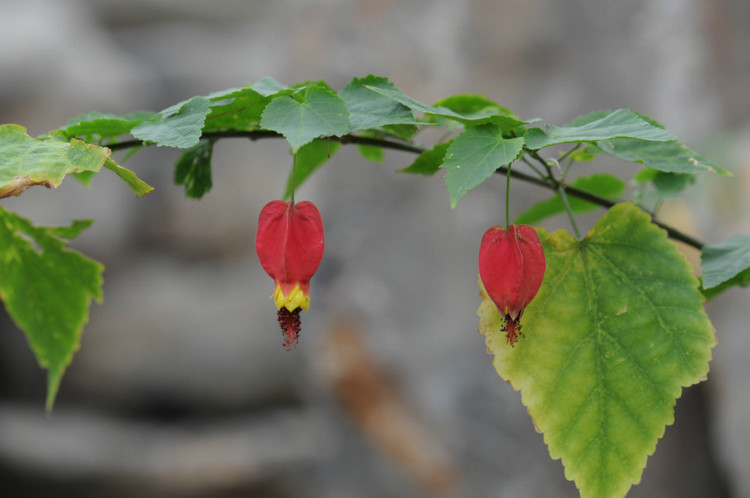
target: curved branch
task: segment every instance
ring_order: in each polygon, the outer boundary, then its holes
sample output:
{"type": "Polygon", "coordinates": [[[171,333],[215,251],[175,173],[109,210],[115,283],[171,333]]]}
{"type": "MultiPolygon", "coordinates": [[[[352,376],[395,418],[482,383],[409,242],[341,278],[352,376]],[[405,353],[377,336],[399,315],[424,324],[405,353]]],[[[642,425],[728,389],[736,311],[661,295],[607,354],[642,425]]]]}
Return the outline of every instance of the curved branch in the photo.
{"type": "MultiPolygon", "coordinates": [[[[564,189],[565,193],[578,198],[598,205],[607,208],[614,206],[616,202],[552,179],[544,179],[511,169],[510,175],[515,178],[555,191],[560,188],[564,189]]],[[[420,154],[429,149],[411,143],[382,138],[366,137],[351,134],[338,137],[321,137],[321,139],[338,141],[343,144],[369,145],[389,149],[420,154]]],[[[264,130],[250,130],[246,131],[211,131],[203,133],[201,140],[212,140],[226,138],[242,138],[252,140],[268,138],[284,138],[280,133],[264,130]]],[[[667,231],[669,237],[682,242],[701,251],[704,245],[701,241],[682,232],[671,226],[652,219],[652,223],[667,231]]],[[[131,140],[105,145],[112,150],[120,150],[149,145],[149,143],[138,140],[131,140]]],[[[499,174],[508,174],[508,166],[501,166],[495,171],[499,174]]],[[[543,162],[542,158],[534,151],[532,157],[543,162]]]]}

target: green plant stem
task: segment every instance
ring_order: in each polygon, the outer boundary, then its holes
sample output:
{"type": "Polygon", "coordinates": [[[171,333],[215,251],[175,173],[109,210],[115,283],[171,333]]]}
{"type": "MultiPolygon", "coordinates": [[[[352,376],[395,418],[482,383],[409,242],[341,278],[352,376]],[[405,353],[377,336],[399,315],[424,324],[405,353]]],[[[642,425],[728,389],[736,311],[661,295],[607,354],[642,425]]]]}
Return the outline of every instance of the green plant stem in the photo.
{"type": "Polygon", "coordinates": [[[539,155],[537,151],[525,148],[524,146],[524,152],[533,158],[543,166],[547,172],[547,177],[549,181],[558,182],[555,178],[554,173],[551,168],[548,161],[547,161],[539,155]]]}
{"type": "Polygon", "coordinates": [[[528,154],[543,165],[547,170],[549,174],[549,178],[547,182],[554,185],[555,189],[562,201],[572,226],[575,235],[578,240],[582,239],[580,232],[575,219],[575,216],[570,206],[567,195],[565,180],[568,171],[567,167],[562,173],[562,178],[558,180],[554,175],[552,169],[549,165],[549,162],[540,156],[537,151],[530,150],[526,149],[528,154]]]}
{"type": "Polygon", "coordinates": [[[558,187],[557,192],[560,197],[562,201],[569,218],[575,235],[578,240],[582,239],[579,229],[575,220],[574,214],[570,206],[567,196],[565,186],[562,182],[558,187]]]}
{"type": "MultiPolygon", "coordinates": [[[[566,194],[585,200],[606,208],[612,207],[616,202],[577,188],[562,184],[555,179],[548,164],[536,151],[523,149],[528,155],[543,164],[548,173],[549,177],[540,174],[539,177],[515,170],[509,172],[506,166],[499,167],[496,173],[501,174],[509,174],[515,178],[555,191],[562,188],[566,194]]],[[[320,137],[339,142],[343,144],[353,144],[370,145],[387,149],[420,154],[428,149],[418,145],[386,138],[362,137],[355,135],[345,135],[341,137],[320,137]]],[[[255,140],[266,138],[283,138],[283,136],[275,132],[263,130],[250,130],[248,131],[215,131],[203,133],[202,139],[241,138],[255,140]]],[[[671,239],[680,241],[701,251],[704,243],[670,226],[654,220],[653,223],[666,231],[671,239]]],[[[145,146],[151,144],[138,140],[131,140],[105,145],[112,150],[119,150],[145,146]]],[[[522,157],[526,164],[530,163],[522,157]]],[[[536,168],[532,168],[539,174],[536,168]]]]}
{"type": "Polygon", "coordinates": [[[506,193],[505,204],[506,226],[506,232],[510,226],[510,181],[512,174],[511,167],[512,163],[509,163],[507,167],[506,180],[506,193]]]}
{"type": "Polygon", "coordinates": [[[572,158],[569,158],[563,170],[562,178],[563,182],[565,180],[570,169],[574,161],[572,158]]]}
{"type": "Polygon", "coordinates": [[[295,198],[296,176],[296,161],[297,157],[296,153],[293,153],[292,167],[290,185],[290,201],[292,206],[296,205],[295,204],[295,198]]]}
{"type": "Polygon", "coordinates": [[[561,161],[565,159],[571,154],[576,151],[580,148],[582,144],[578,143],[573,147],[562,155],[558,160],[561,161]]]}
{"type": "Polygon", "coordinates": [[[540,170],[535,166],[524,156],[523,157],[522,155],[521,160],[523,162],[538,175],[541,179],[546,180],[547,176],[540,170]]]}

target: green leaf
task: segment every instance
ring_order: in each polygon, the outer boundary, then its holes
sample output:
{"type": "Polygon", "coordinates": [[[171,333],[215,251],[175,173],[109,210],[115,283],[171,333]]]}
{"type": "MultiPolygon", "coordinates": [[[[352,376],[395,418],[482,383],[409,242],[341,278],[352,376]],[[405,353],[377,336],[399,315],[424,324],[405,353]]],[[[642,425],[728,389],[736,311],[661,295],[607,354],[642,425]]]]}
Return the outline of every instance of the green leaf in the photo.
{"type": "Polygon", "coordinates": [[[91,221],[76,221],[69,227],[55,228],[36,226],[26,219],[0,208],[0,295],[10,316],[19,328],[23,330],[41,367],[48,370],[47,409],[52,408],[62,376],[79,345],[83,327],[88,320],[89,309],[92,300],[101,301],[101,295],[103,266],[75,251],[66,249],[67,243],[59,237],[71,238],[90,225],[91,221]]]}
{"type": "Polygon", "coordinates": [[[676,140],[661,141],[657,142],[633,139],[617,139],[598,143],[598,149],[612,156],[628,161],[638,163],[663,172],[691,174],[705,172],[716,172],[726,176],[731,176],[730,172],[716,165],[688,148],[680,142],[676,140]]]}
{"type": "Polygon", "coordinates": [[[709,289],[729,280],[746,270],[750,268],[750,235],[737,235],[722,243],[704,247],[701,255],[702,281],[703,287],[709,289]]]}
{"type": "Polygon", "coordinates": [[[504,109],[498,106],[485,109],[484,112],[465,114],[459,113],[445,107],[428,106],[406,95],[402,92],[394,87],[380,87],[373,85],[365,85],[365,87],[411,109],[413,112],[421,112],[426,114],[450,119],[461,123],[467,126],[476,126],[488,124],[492,124],[499,127],[504,131],[510,131],[526,123],[512,115],[508,115],[504,109]]]}
{"type": "Polygon", "coordinates": [[[192,198],[199,199],[212,188],[211,161],[214,141],[207,140],[185,151],[178,159],[175,165],[174,182],[177,185],[184,185],[186,196],[192,198]]]}
{"type": "Polygon", "coordinates": [[[0,125],[0,198],[19,195],[29,187],[34,185],[59,186],[66,174],[88,171],[98,171],[110,154],[109,149],[86,143],[76,139],[65,141],[56,138],[58,137],[38,139],[28,136],[24,127],[12,124],[0,125]]]}
{"type": "Polygon", "coordinates": [[[716,286],[709,288],[701,287],[701,292],[708,301],[721,294],[725,291],[735,286],[744,287],[750,286],[750,268],[748,268],[742,272],[716,286]]]}
{"type": "Polygon", "coordinates": [[[153,190],[153,187],[140,180],[132,171],[119,165],[109,158],[104,162],[104,167],[105,167],[113,172],[130,187],[134,194],[141,197],[149,193],[153,190]]]}
{"type": "Polygon", "coordinates": [[[43,227],[48,231],[48,233],[57,237],[71,240],[75,238],[86,229],[93,225],[94,221],[93,219],[79,219],[74,221],[68,226],[43,227]]]}
{"type": "Polygon", "coordinates": [[[25,128],[18,125],[0,125],[0,198],[19,195],[31,186],[38,185],[58,187],[66,174],[77,174],[82,176],[78,179],[88,186],[92,175],[100,170],[103,166],[113,171],[130,186],[135,193],[141,196],[154,189],[141,181],[130,171],[117,165],[110,157],[110,149],[86,143],[77,139],[63,140],[63,133],[36,139],[27,135],[25,128]]]}
{"type": "Polygon", "coordinates": [[[155,143],[159,146],[165,146],[179,148],[188,148],[197,144],[201,136],[206,117],[211,109],[211,102],[209,98],[201,96],[196,96],[187,101],[176,104],[162,111],[150,120],[142,122],[131,130],[132,135],[141,140],[155,143]]]}
{"type": "Polygon", "coordinates": [[[91,187],[91,183],[93,179],[96,175],[96,173],[92,171],[84,171],[76,173],[72,173],[73,178],[74,178],[84,185],[87,189],[91,187]]]}
{"type": "MultiPolygon", "coordinates": [[[[327,140],[316,140],[299,148],[296,154],[295,165],[295,189],[298,189],[310,175],[329,160],[338,150],[341,144],[339,142],[327,140]]],[[[288,179],[286,189],[282,199],[288,200],[291,195],[292,178],[290,174],[288,179]]]]}
{"type": "Polygon", "coordinates": [[[399,172],[413,174],[419,174],[427,176],[433,175],[440,169],[448,149],[452,143],[452,140],[447,142],[437,144],[431,149],[422,152],[410,166],[398,170],[399,172]]]}
{"type": "Polygon", "coordinates": [[[361,144],[357,146],[361,156],[366,160],[373,162],[379,163],[383,162],[384,158],[384,153],[382,147],[366,145],[361,144]]]}
{"type": "Polygon", "coordinates": [[[434,103],[432,107],[449,109],[454,112],[467,117],[478,116],[486,116],[489,112],[493,115],[500,114],[512,117],[518,119],[514,112],[508,108],[500,105],[485,96],[476,94],[457,94],[440,100],[434,103]]]}
{"type": "Polygon", "coordinates": [[[631,111],[624,109],[619,109],[615,111],[604,113],[600,111],[578,118],[572,123],[559,127],[547,124],[544,131],[539,128],[530,128],[526,135],[526,144],[528,148],[536,150],[558,144],[576,142],[595,142],[620,138],[635,138],[650,141],[666,141],[675,139],[674,135],[664,129],[649,122],[631,111]]]}
{"type": "Polygon", "coordinates": [[[539,293],[524,312],[522,323],[525,337],[510,348],[500,328],[501,316],[492,302],[486,299],[479,308],[480,330],[486,337],[489,350],[495,355],[494,365],[501,377],[521,392],[522,400],[548,446],[552,459],[561,458],[567,479],[574,480],[583,498],[621,497],[640,480],[648,455],[652,454],[667,425],[674,423],[673,407],[683,388],[699,382],[707,375],[715,338],[691,267],[663,231],[651,223],[649,216],[629,202],[612,207],[581,242],[562,230],[542,236],[548,267],[539,293]]]}
{"type": "Polygon", "coordinates": [[[319,137],[336,136],[341,136],[347,133],[350,128],[346,103],[333,92],[318,84],[309,84],[303,90],[293,96],[283,94],[276,97],[267,105],[262,114],[261,126],[266,129],[278,132],[288,140],[295,152],[304,145],[319,137]]]}
{"type": "Polygon", "coordinates": [[[393,84],[386,78],[369,75],[364,78],[354,78],[338,95],[345,101],[348,108],[351,127],[349,132],[377,128],[389,125],[408,124],[419,124],[419,121],[415,120],[413,112],[406,106],[374,91],[369,87],[375,87],[385,89],[394,89],[393,84]]]}
{"type": "Polygon", "coordinates": [[[634,177],[635,181],[641,183],[651,182],[655,188],[661,192],[668,193],[680,192],[695,182],[695,175],[686,173],[672,173],[660,171],[652,168],[646,167],[637,173],[634,177]]]}
{"type": "Polygon", "coordinates": [[[415,125],[407,124],[400,124],[398,125],[386,125],[382,128],[385,133],[393,136],[407,141],[413,137],[420,129],[415,125]]]}
{"type": "Polygon", "coordinates": [[[572,160],[578,162],[593,162],[596,158],[596,153],[592,146],[588,146],[584,148],[570,153],[568,157],[572,160]]]}
{"type": "Polygon", "coordinates": [[[491,125],[485,125],[478,127],[470,128],[454,139],[447,151],[442,166],[446,171],[445,179],[449,193],[452,207],[455,208],[459,200],[471,189],[477,186],[492,175],[501,166],[510,163],[517,157],[523,146],[524,141],[523,137],[511,139],[503,139],[501,127],[491,125]]]}
{"type": "Polygon", "coordinates": [[[637,173],[634,177],[635,181],[642,184],[649,183],[655,188],[647,190],[641,189],[634,194],[634,199],[638,204],[642,205],[646,202],[651,202],[656,203],[665,199],[678,198],[687,187],[695,183],[697,177],[693,174],[685,173],[669,173],[646,167],[637,173]]]}
{"type": "Polygon", "coordinates": [[[249,86],[256,92],[265,97],[272,96],[288,88],[284,85],[280,83],[272,77],[264,77],[257,82],[249,86]]]}
{"type": "Polygon", "coordinates": [[[151,112],[143,111],[139,111],[122,117],[112,114],[106,114],[98,112],[93,112],[79,116],[69,121],[66,127],[60,128],[59,131],[65,134],[68,138],[79,137],[85,138],[89,141],[102,141],[106,139],[115,139],[121,136],[130,134],[133,127],[134,127],[146,120],[151,119],[157,114],[151,112]]]}
{"type": "MultiPolygon", "coordinates": [[[[602,173],[579,178],[570,183],[570,186],[595,194],[610,200],[617,200],[625,190],[626,184],[618,178],[606,173],[602,173]]],[[[545,219],[567,211],[559,194],[556,194],[549,199],[535,204],[514,220],[514,224],[535,224],[545,219]]],[[[597,204],[569,195],[568,198],[570,207],[574,214],[580,214],[602,208],[597,204]]]]}
{"type": "Polygon", "coordinates": [[[262,95],[250,86],[238,89],[232,89],[209,95],[212,102],[211,111],[206,118],[203,131],[228,130],[238,130],[245,131],[259,128],[263,110],[271,99],[262,95]]]}

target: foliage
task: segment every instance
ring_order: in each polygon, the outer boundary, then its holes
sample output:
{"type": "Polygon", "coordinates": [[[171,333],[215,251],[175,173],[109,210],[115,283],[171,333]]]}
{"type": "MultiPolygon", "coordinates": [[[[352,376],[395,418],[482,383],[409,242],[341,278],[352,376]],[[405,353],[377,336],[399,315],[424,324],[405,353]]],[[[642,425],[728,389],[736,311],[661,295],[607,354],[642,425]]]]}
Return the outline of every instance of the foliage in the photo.
{"type": "Polygon", "coordinates": [[[537,297],[527,308],[523,319],[527,337],[509,349],[498,327],[501,315],[482,290],[484,300],[479,309],[481,331],[486,337],[498,373],[520,392],[537,428],[544,433],[552,458],[562,458],[568,478],[575,480],[583,497],[623,496],[631,484],[638,483],[648,455],[652,453],[667,424],[672,424],[675,400],[681,395],[681,388],[700,382],[706,375],[715,340],[713,328],[703,309],[703,299],[689,264],[668,239],[665,232],[650,223],[649,216],[630,203],[621,203],[610,209],[584,239],[579,241],[562,229],[550,235],[541,230],[549,269],[537,297]]]}
{"type": "MultiPolygon", "coordinates": [[[[140,111],[121,116],[97,112],[82,115],[43,136],[31,138],[20,125],[0,125],[0,197],[17,196],[33,185],[58,186],[68,173],[86,183],[104,167],[118,175],[139,196],[152,189],[110,157],[113,150],[133,151],[152,145],[184,150],[176,161],[174,180],[189,197],[200,198],[211,189],[211,161],[214,142],[229,137],[285,137],[295,157],[294,170],[285,186],[285,198],[327,162],[341,144],[357,144],[365,160],[381,161],[385,150],[407,151],[418,156],[400,172],[428,176],[443,172],[452,208],[473,189],[499,174],[533,183],[551,191],[551,197],[516,217],[518,222],[535,223],[564,212],[574,232],[539,230],[547,259],[547,273],[538,295],[522,315],[525,337],[512,348],[501,337],[498,310],[486,300],[480,305],[481,326],[499,374],[516,388],[547,443],[552,457],[560,458],[583,496],[623,496],[639,479],[647,458],[673,417],[673,407],[683,388],[705,378],[714,341],[713,330],[703,309],[703,301],[735,285],[750,284],[750,236],[743,235],[710,247],[656,220],[662,199],[680,195],[704,174],[730,174],[688,148],[653,118],[624,109],[593,112],[560,126],[520,118],[513,111],[481,95],[464,94],[449,96],[429,106],[405,94],[386,78],[372,75],[355,79],[338,92],[322,81],[286,86],[270,77],[242,87],[189,98],[158,112],[140,111]],[[604,154],[639,167],[619,170],[617,176],[600,172],[574,177],[578,163],[589,162],[604,154]],[[702,250],[703,280],[700,288],[693,271],[667,236],[702,250]],[[575,214],[606,208],[598,224],[586,237],[579,236],[575,214]],[[414,138],[425,128],[444,130],[439,141],[423,147],[414,138]],[[622,177],[633,178],[638,190],[629,194],[622,177]]],[[[11,317],[24,332],[41,366],[49,371],[48,404],[51,408],[62,375],[76,350],[91,301],[101,299],[101,265],[65,247],[89,222],[77,221],[67,227],[41,227],[2,208],[0,215],[1,256],[0,294],[11,317]]]]}

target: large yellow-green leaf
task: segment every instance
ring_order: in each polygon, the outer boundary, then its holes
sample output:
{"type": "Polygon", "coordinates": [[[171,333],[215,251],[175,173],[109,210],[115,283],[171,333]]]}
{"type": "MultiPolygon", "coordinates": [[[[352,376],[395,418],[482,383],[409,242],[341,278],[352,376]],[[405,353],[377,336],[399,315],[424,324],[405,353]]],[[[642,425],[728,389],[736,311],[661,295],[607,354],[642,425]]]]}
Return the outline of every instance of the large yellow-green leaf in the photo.
{"type": "Polygon", "coordinates": [[[562,460],[567,478],[575,481],[582,497],[603,498],[624,496],[632,485],[639,483],[648,455],[652,454],[667,425],[672,424],[674,405],[683,388],[699,382],[706,377],[715,340],[712,326],[703,308],[703,300],[689,264],[668,239],[665,232],[651,223],[648,215],[629,202],[612,207],[581,242],[562,230],[542,235],[547,261],[546,277],[535,300],[527,307],[522,320],[524,337],[511,348],[500,330],[501,318],[492,302],[485,299],[479,308],[480,328],[495,359],[494,364],[500,376],[521,392],[522,400],[549,447],[551,457],[562,460]]]}

